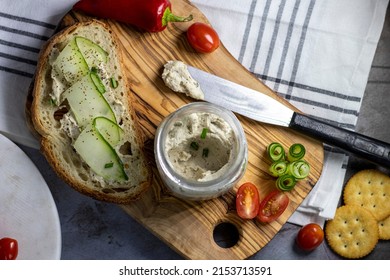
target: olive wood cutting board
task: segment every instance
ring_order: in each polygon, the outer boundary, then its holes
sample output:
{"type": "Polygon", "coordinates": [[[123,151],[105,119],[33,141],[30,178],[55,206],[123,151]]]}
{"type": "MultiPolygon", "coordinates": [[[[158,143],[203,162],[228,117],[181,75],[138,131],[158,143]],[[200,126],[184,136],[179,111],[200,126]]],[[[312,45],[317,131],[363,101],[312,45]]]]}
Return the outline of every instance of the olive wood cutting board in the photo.
{"type": "MultiPolygon", "coordinates": [[[[205,16],[187,0],[171,0],[174,14],[183,15],[193,14],[194,18],[192,22],[184,23],[170,23],[165,31],[154,33],[144,32],[129,25],[109,20],[104,20],[118,37],[124,52],[124,62],[131,87],[131,94],[135,95],[138,102],[134,105],[146,139],[145,146],[154,174],[152,185],[147,192],[143,194],[139,200],[127,205],[122,205],[123,210],[185,258],[190,259],[246,259],[260,250],[271,240],[311,190],[319,179],[323,164],[323,147],[321,143],[288,129],[259,123],[238,115],[238,117],[244,128],[249,146],[249,160],[245,175],[235,189],[216,199],[200,202],[185,201],[171,196],[164,186],[156,169],[153,151],[154,134],[162,119],[181,106],[194,101],[181,94],[176,93],[167,88],[161,78],[163,66],[168,60],[180,60],[188,64],[264,93],[286,104],[297,111],[292,105],[280,98],[247,70],[230,54],[222,44],[215,52],[208,54],[197,54],[188,44],[185,33],[190,24],[194,22],[208,22],[205,16]],[[288,193],[290,200],[289,206],[279,219],[269,224],[261,224],[254,220],[243,220],[237,216],[235,208],[235,193],[240,183],[250,181],[259,188],[260,197],[264,198],[267,193],[275,188],[275,180],[267,172],[270,163],[265,154],[266,146],[273,141],[277,141],[287,147],[296,142],[304,144],[307,150],[305,158],[311,165],[309,178],[298,183],[296,187],[288,193]],[[234,244],[226,244],[214,239],[214,229],[220,224],[231,225],[238,233],[238,241],[234,244]]],[[[77,22],[90,19],[90,17],[71,11],[60,22],[59,29],[77,22]]],[[[226,235],[230,238],[234,231],[226,230],[226,235]]]]}

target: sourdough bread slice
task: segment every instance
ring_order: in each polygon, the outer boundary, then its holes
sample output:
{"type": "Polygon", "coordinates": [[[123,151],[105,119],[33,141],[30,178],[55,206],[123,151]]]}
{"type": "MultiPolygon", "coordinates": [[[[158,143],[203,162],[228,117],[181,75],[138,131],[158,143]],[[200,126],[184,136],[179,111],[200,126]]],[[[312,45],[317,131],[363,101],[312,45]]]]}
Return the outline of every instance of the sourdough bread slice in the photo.
{"type": "Polygon", "coordinates": [[[79,192],[102,201],[125,204],[137,199],[147,188],[150,184],[152,175],[144,150],[144,138],[133,107],[134,99],[129,89],[123,64],[121,51],[115,34],[102,22],[95,20],[77,23],[63,30],[50,39],[41,51],[34,82],[32,104],[30,109],[32,124],[40,136],[41,150],[52,167],[62,179],[79,192]],[[124,170],[129,178],[123,182],[104,179],[93,171],[74,149],[73,144],[82,129],[78,127],[68,103],[60,98],[61,93],[71,86],[68,82],[61,78],[53,65],[60,52],[76,36],[80,36],[88,39],[96,43],[108,53],[107,63],[100,65],[97,70],[106,88],[104,96],[115,115],[118,125],[124,130],[119,144],[113,147],[123,163],[124,170]],[[117,83],[116,87],[110,85],[112,77],[117,83]]]}

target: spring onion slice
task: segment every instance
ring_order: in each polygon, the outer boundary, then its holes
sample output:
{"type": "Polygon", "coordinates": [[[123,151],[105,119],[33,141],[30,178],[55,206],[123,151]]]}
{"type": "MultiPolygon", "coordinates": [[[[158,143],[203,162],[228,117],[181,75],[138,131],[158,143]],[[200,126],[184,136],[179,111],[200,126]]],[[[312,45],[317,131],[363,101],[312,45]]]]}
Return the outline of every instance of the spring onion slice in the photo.
{"type": "Polygon", "coordinates": [[[298,143],[294,143],[296,144],[291,145],[287,154],[287,160],[291,162],[296,161],[301,159],[305,156],[305,152],[306,152],[305,148],[302,144],[298,143]]]}
{"type": "Polygon", "coordinates": [[[276,180],[276,186],[279,190],[284,191],[289,191],[293,189],[296,184],[297,181],[296,181],[295,177],[289,174],[285,174],[281,176],[276,180]]]}
{"type": "Polygon", "coordinates": [[[296,161],[289,163],[287,169],[287,173],[293,176],[298,180],[300,180],[306,178],[309,174],[310,170],[310,166],[309,163],[304,160],[300,160],[296,161]]]}
{"type": "Polygon", "coordinates": [[[112,88],[116,89],[118,86],[118,82],[115,78],[111,77],[110,82],[112,88]]]}
{"type": "Polygon", "coordinates": [[[202,156],[206,158],[207,158],[209,153],[209,149],[208,148],[204,148],[202,151],[202,156]]]}
{"type": "Polygon", "coordinates": [[[269,167],[269,171],[271,175],[275,177],[279,177],[284,174],[285,174],[287,170],[288,162],[286,161],[276,161],[278,162],[273,162],[271,166],[269,167]]]}
{"type": "Polygon", "coordinates": [[[190,147],[195,150],[197,151],[199,148],[199,144],[197,142],[193,141],[192,143],[191,141],[190,147]]]}
{"type": "Polygon", "coordinates": [[[203,128],[202,132],[200,137],[202,138],[200,139],[205,139],[208,132],[208,129],[207,128],[203,128]]]}
{"type": "Polygon", "coordinates": [[[267,147],[267,153],[269,157],[273,162],[278,161],[284,159],[285,155],[285,152],[283,147],[280,143],[274,142],[267,147]]]}

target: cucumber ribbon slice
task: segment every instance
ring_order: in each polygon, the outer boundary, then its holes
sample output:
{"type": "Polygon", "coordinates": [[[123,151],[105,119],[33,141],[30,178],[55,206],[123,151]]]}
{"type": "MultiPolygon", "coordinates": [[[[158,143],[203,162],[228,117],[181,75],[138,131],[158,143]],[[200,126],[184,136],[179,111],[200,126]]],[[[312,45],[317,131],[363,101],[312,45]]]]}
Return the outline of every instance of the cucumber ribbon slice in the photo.
{"type": "Polygon", "coordinates": [[[287,171],[287,173],[293,176],[298,180],[304,179],[305,178],[309,175],[310,169],[310,165],[304,160],[296,160],[298,161],[294,161],[288,164],[287,171]]]}
{"type": "Polygon", "coordinates": [[[288,152],[287,157],[288,161],[292,162],[295,161],[302,159],[305,155],[306,151],[304,146],[303,145],[299,143],[294,143],[296,144],[291,145],[288,152]]]}
{"type": "Polygon", "coordinates": [[[287,169],[288,163],[287,161],[281,161],[283,160],[272,163],[270,167],[269,166],[269,171],[272,176],[277,177],[278,177],[286,173],[287,169]]]}
{"type": "Polygon", "coordinates": [[[124,170],[124,165],[117,153],[110,143],[113,143],[119,140],[120,134],[122,131],[120,127],[107,118],[102,117],[98,117],[82,131],[74,143],[74,147],[77,152],[94,172],[98,175],[102,176],[104,179],[109,180],[122,182],[128,180],[128,176],[124,170]]]}
{"type": "Polygon", "coordinates": [[[81,36],[77,36],[70,41],[62,50],[59,54],[56,60],[53,64],[53,68],[57,74],[64,78],[68,83],[70,85],[72,85],[86,75],[88,75],[89,71],[93,68],[99,67],[99,65],[107,63],[108,59],[108,53],[97,44],[90,40],[81,36]]]}
{"type": "Polygon", "coordinates": [[[280,143],[274,142],[267,147],[267,152],[268,156],[273,162],[278,161],[284,159],[285,155],[285,152],[283,147],[280,143]]]}
{"type": "Polygon", "coordinates": [[[289,191],[293,189],[297,182],[295,177],[289,174],[283,174],[282,176],[278,177],[278,179],[276,181],[276,186],[279,190],[284,191],[289,191]]]}
{"type": "Polygon", "coordinates": [[[83,129],[88,124],[95,118],[99,116],[103,116],[107,118],[116,123],[116,118],[114,113],[110,106],[102,94],[100,88],[99,90],[100,79],[96,73],[90,71],[89,75],[84,76],[84,77],[69,88],[62,94],[62,98],[68,100],[68,103],[74,115],[78,125],[83,129]]]}

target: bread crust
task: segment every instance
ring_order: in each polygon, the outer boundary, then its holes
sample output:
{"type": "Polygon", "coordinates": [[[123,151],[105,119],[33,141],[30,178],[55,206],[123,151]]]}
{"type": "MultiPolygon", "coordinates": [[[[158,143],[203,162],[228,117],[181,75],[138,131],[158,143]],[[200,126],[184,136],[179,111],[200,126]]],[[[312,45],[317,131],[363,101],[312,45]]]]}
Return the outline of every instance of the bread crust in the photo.
{"type": "Polygon", "coordinates": [[[125,73],[122,51],[118,44],[118,39],[105,23],[97,20],[91,20],[86,22],[78,22],[64,29],[51,38],[44,46],[40,53],[32,91],[32,99],[29,114],[31,118],[31,123],[40,138],[41,151],[58,176],[77,191],[98,200],[121,204],[125,204],[138,199],[143,192],[147,190],[151,182],[152,175],[144,149],[144,137],[134,109],[131,104],[137,101],[131,93],[125,73]],[[50,86],[52,82],[50,77],[51,69],[50,59],[53,54],[53,51],[78,34],[82,29],[85,35],[88,30],[96,33],[101,32],[102,38],[108,38],[111,51],[114,55],[115,63],[117,67],[122,91],[120,100],[123,105],[124,114],[120,117],[123,123],[126,139],[131,145],[131,155],[126,157],[135,157],[130,161],[135,164],[129,168],[134,172],[128,175],[130,179],[124,183],[108,182],[100,178],[96,177],[71,146],[72,141],[70,137],[66,137],[60,126],[59,120],[54,117],[58,108],[50,104],[50,86]]]}

